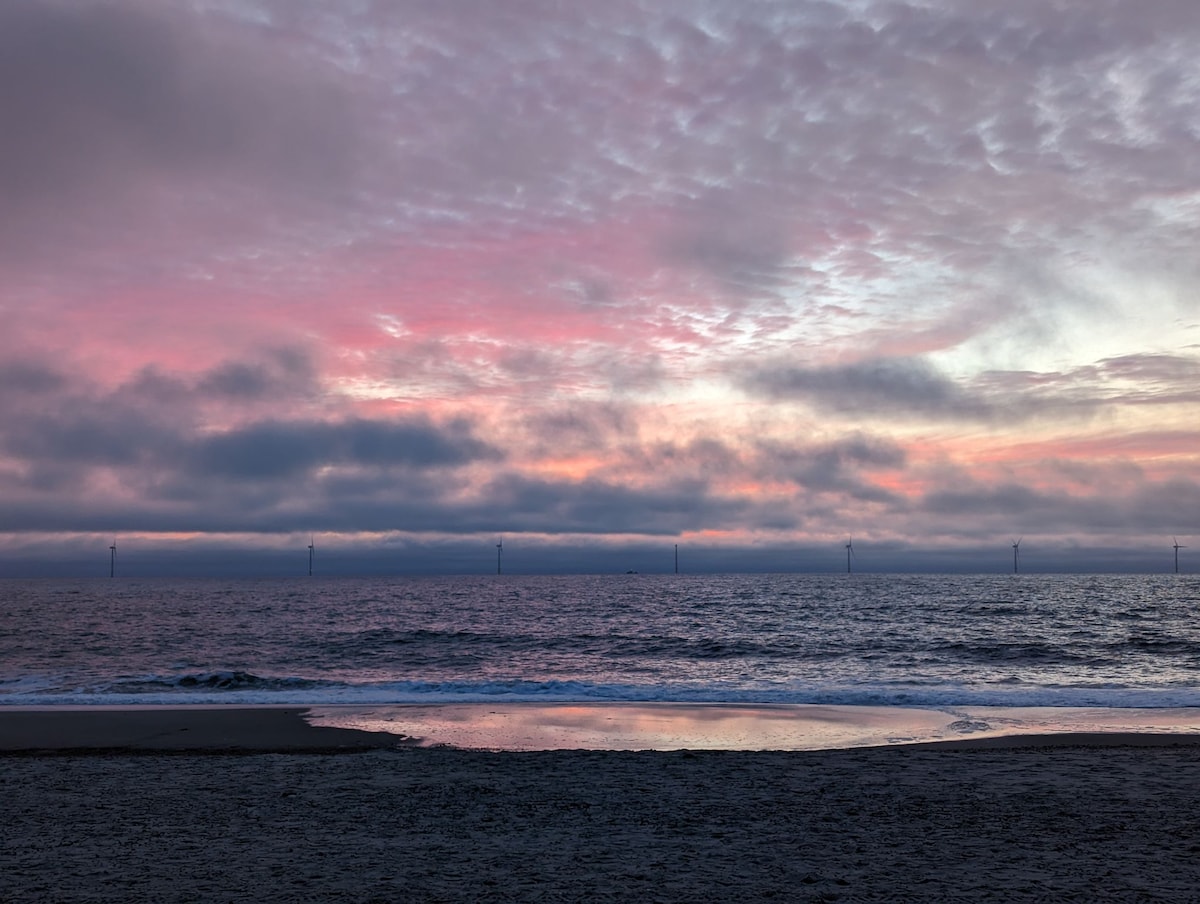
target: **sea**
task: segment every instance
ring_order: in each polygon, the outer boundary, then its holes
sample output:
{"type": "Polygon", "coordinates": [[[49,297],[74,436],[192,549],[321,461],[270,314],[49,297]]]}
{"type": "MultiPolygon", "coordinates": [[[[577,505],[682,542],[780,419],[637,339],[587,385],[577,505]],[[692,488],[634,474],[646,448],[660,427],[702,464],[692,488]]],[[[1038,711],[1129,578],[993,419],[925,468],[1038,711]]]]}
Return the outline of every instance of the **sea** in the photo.
{"type": "Polygon", "coordinates": [[[824,704],[833,706],[1200,708],[1200,576],[1176,575],[624,575],[234,579],[0,580],[0,706],[287,704],[616,703],[824,704]]]}

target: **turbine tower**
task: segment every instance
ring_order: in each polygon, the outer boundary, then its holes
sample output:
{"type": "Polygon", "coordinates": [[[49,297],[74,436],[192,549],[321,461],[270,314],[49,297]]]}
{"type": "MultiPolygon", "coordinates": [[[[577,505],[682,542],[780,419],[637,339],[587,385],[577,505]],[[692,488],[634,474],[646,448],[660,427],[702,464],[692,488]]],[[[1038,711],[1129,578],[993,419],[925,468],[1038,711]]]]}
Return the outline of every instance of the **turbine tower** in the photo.
{"type": "Polygon", "coordinates": [[[115,537],[113,542],[110,546],[110,578],[114,577],[115,573],[115,555],[117,546],[115,537]]]}
{"type": "Polygon", "coordinates": [[[1182,546],[1177,542],[1177,538],[1173,537],[1174,561],[1174,570],[1177,575],[1179,572],[1179,549],[1188,547],[1182,546]]]}
{"type": "Polygon", "coordinates": [[[851,573],[852,569],[851,564],[851,557],[854,555],[852,543],[852,536],[845,545],[846,553],[846,559],[847,573],[851,573]]]}
{"type": "Polygon", "coordinates": [[[308,546],[308,575],[312,577],[313,571],[313,566],[315,550],[315,538],[310,534],[310,543],[308,546]]]}
{"type": "Polygon", "coordinates": [[[503,549],[502,537],[496,545],[497,553],[497,574],[502,574],[502,562],[501,560],[503,549]]]}
{"type": "Polygon", "coordinates": [[[1013,555],[1013,566],[1014,573],[1019,573],[1019,546],[1023,537],[1012,543],[1013,555]]]}
{"type": "Polygon", "coordinates": [[[678,544],[675,544],[674,549],[674,573],[677,574],[679,573],[678,551],[678,544]]]}

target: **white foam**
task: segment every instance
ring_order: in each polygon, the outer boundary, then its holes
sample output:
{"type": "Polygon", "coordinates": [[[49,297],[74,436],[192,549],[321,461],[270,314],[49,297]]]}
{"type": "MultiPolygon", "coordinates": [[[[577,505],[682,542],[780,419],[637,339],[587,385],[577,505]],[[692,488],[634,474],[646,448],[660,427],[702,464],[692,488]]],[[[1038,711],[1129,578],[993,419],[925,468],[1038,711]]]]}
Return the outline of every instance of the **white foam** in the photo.
{"type": "Polygon", "coordinates": [[[186,676],[143,676],[120,683],[67,689],[50,679],[33,676],[6,681],[0,688],[0,705],[47,706],[70,705],[362,705],[510,702],[515,703],[693,703],[909,707],[1078,707],[1154,709],[1200,707],[1200,687],[1145,688],[1115,686],[1041,687],[1026,685],[893,687],[885,685],[836,687],[732,687],[708,684],[652,685],[606,685],[578,682],[491,681],[487,682],[392,682],[368,684],[340,684],[299,677],[265,678],[233,672],[213,672],[186,676]]]}

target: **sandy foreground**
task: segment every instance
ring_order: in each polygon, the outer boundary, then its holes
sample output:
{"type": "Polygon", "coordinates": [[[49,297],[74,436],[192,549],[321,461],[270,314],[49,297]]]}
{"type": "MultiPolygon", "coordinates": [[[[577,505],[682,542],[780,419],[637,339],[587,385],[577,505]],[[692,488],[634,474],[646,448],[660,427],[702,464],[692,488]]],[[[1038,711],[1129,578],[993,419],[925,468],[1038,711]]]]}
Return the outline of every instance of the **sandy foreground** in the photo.
{"type": "Polygon", "coordinates": [[[296,709],[0,713],[0,901],[906,901],[1200,901],[1200,748],[1194,735],[1065,734],[928,746],[910,745],[826,751],[480,751],[416,746],[392,735],[310,726],[296,709]]]}

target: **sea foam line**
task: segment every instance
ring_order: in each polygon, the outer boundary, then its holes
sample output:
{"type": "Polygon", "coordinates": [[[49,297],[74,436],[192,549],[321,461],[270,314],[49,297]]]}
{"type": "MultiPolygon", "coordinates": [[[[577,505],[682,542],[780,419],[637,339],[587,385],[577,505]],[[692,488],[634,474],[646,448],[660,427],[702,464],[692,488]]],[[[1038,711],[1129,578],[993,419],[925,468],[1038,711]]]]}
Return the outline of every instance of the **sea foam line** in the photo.
{"type": "Polygon", "coordinates": [[[608,684],[568,681],[527,681],[455,682],[411,681],[353,684],[299,677],[261,677],[247,672],[229,671],[180,676],[150,676],[83,687],[68,687],[47,679],[26,678],[0,683],[0,705],[46,706],[104,705],[275,704],[311,706],[349,704],[363,705],[475,703],[494,701],[541,703],[601,702],[779,704],[928,707],[1013,706],[1132,708],[1200,707],[1200,687],[1142,688],[1119,686],[1003,686],[928,685],[919,687],[886,685],[761,687],[712,684],[642,685],[608,684]]]}

